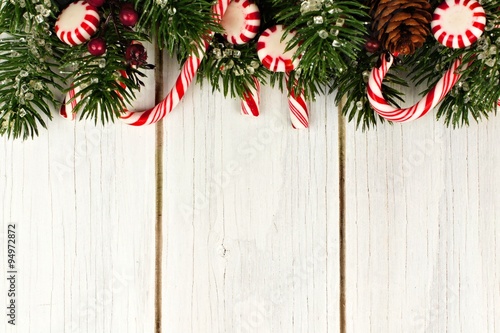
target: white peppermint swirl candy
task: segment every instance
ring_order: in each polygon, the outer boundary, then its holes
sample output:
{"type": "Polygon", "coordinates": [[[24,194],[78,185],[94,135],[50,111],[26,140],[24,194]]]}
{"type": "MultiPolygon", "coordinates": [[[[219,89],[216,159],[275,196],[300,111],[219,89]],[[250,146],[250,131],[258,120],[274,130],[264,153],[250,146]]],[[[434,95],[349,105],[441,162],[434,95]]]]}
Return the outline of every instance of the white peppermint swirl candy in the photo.
{"type": "Polygon", "coordinates": [[[476,0],[445,0],[435,10],[431,24],[432,33],[439,43],[450,48],[464,48],[474,43],[481,36],[484,31],[486,22],[486,17],[485,12],[481,5],[476,0]]]}
{"type": "Polygon", "coordinates": [[[258,6],[247,0],[233,0],[229,5],[222,19],[221,24],[224,30],[224,38],[229,42],[233,44],[245,44],[254,38],[258,33],[260,25],[260,12],[258,6]]]}
{"type": "Polygon", "coordinates": [[[55,25],[55,31],[59,39],[65,43],[72,46],[79,45],[89,40],[94,35],[98,28],[100,19],[97,9],[86,2],[80,0],[71,4],[60,13],[55,25]]]}

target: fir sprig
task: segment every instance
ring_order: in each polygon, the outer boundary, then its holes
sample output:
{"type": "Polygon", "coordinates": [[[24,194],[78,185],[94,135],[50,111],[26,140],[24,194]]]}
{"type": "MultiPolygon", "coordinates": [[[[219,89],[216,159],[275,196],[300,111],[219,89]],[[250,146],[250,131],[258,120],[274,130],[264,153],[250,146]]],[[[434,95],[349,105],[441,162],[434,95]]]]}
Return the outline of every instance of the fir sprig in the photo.
{"type": "Polygon", "coordinates": [[[263,84],[270,72],[262,66],[257,56],[256,50],[255,41],[242,45],[233,45],[225,41],[221,35],[217,34],[214,38],[200,67],[198,79],[200,81],[207,78],[212,86],[213,90],[222,91],[225,96],[244,98],[245,93],[256,86],[253,78],[258,79],[263,84]]]}
{"type": "Polygon", "coordinates": [[[296,2],[287,8],[282,9],[276,16],[278,22],[284,24],[289,32],[294,30],[296,37],[289,42],[288,49],[298,48],[295,57],[301,57],[300,64],[289,82],[289,88],[295,88],[297,93],[304,88],[306,96],[312,100],[316,94],[323,93],[332,75],[340,74],[348,69],[348,65],[357,57],[365,42],[366,28],[364,23],[367,19],[366,8],[358,1],[341,1],[326,0],[324,1],[308,1],[296,2]]]}
{"type": "Polygon", "coordinates": [[[54,20],[53,10],[57,8],[50,2],[35,4],[28,1],[17,2],[3,2],[0,14],[0,33],[3,33],[0,43],[0,56],[3,60],[0,69],[0,134],[5,134],[10,137],[27,139],[38,134],[39,126],[46,127],[46,120],[51,118],[51,111],[57,103],[52,90],[62,90],[59,84],[61,77],[55,69],[62,54],[56,39],[49,29],[54,20]]]}
{"type": "Polygon", "coordinates": [[[211,11],[215,1],[205,0],[199,0],[195,1],[187,0],[177,0],[173,1],[165,0],[136,0],[136,7],[143,13],[137,26],[143,29],[154,35],[158,42],[159,47],[166,50],[171,55],[177,55],[178,59],[184,59],[203,45],[203,40],[207,39],[208,31],[221,32],[220,25],[216,23],[216,18],[211,11]]]}

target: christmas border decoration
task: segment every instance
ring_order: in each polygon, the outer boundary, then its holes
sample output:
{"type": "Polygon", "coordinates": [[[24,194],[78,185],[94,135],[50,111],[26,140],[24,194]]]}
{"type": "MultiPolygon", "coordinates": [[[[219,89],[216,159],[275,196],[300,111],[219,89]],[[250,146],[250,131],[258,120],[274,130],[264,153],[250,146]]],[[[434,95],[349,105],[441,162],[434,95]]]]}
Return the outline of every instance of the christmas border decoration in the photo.
{"type": "Polygon", "coordinates": [[[51,110],[58,109],[61,116],[69,120],[89,118],[104,123],[117,120],[135,126],[152,124],[162,119],[175,108],[193,82],[208,81],[214,90],[241,101],[241,114],[259,117],[261,85],[276,85],[288,95],[291,125],[297,129],[309,127],[309,104],[320,94],[334,94],[337,104],[345,96],[347,102],[341,112],[365,130],[384,121],[405,122],[420,118],[435,108],[437,118],[454,127],[468,124],[472,120],[478,121],[495,113],[500,103],[500,56],[500,0],[295,0],[291,2],[277,0],[142,0],[7,0],[0,7],[0,107],[0,135],[24,139],[36,136],[53,116],[51,110]],[[160,48],[182,63],[181,71],[173,87],[163,101],[151,109],[134,111],[127,108],[143,84],[142,79],[154,65],[149,63],[143,43],[153,37],[160,48]],[[400,89],[410,84],[424,87],[422,99],[412,107],[402,108],[398,105],[406,99],[400,89]],[[57,99],[61,92],[65,97],[63,101],[57,99]]]}

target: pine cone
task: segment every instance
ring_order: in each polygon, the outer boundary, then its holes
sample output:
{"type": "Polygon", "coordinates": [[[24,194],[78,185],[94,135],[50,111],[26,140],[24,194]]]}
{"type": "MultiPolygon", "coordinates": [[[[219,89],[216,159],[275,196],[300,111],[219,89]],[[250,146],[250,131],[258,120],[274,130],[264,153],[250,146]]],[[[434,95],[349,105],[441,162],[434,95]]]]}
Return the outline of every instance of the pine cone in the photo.
{"type": "Polygon", "coordinates": [[[394,54],[397,53],[405,55],[413,54],[417,48],[421,47],[430,33],[430,23],[432,19],[430,2],[426,0],[372,0],[370,14],[372,18],[372,30],[376,39],[380,41],[382,48],[394,54]]]}

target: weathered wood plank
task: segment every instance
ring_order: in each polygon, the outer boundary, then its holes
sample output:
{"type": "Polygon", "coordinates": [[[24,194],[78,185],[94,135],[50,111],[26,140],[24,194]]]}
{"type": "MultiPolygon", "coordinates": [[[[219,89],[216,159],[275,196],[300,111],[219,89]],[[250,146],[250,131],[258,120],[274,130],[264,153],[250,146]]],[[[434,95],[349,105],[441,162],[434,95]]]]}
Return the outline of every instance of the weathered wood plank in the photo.
{"type": "MultiPolygon", "coordinates": [[[[57,116],[49,125],[49,131],[42,131],[40,136],[33,141],[19,142],[1,138],[0,143],[0,221],[3,245],[8,224],[15,223],[18,230],[17,257],[17,320],[15,328],[7,324],[5,314],[0,326],[4,332],[135,332],[152,331],[154,312],[154,128],[133,128],[119,123],[104,127],[88,122],[72,123],[57,116]]],[[[136,107],[153,104],[154,77],[150,77],[136,107]]],[[[0,289],[4,298],[8,288],[6,280],[6,246],[1,246],[0,253],[2,271],[0,289]]]]}
{"type": "Polygon", "coordinates": [[[480,124],[471,124],[470,128],[453,130],[434,120],[432,114],[410,124],[385,126],[363,133],[348,124],[347,147],[347,276],[347,323],[349,332],[495,332],[500,328],[500,264],[497,247],[500,231],[498,225],[500,201],[498,169],[500,165],[500,151],[495,139],[500,127],[500,119],[494,118],[480,124]]]}
{"type": "MultiPolygon", "coordinates": [[[[262,114],[258,119],[239,115],[239,101],[225,100],[217,93],[212,94],[208,88],[192,87],[180,107],[171,114],[165,122],[164,243],[163,292],[163,332],[337,332],[339,327],[338,250],[338,164],[337,114],[328,108],[331,100],[321,99],[312,106],[311,130],[299,131],[291,129],[287,112],[288,108],[284,95],[275,90],[264,89],[262,99],[262,114]]],[[[166,77],[175,77],[176,68],[169,68],[166,77]]]]}

